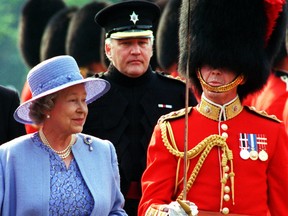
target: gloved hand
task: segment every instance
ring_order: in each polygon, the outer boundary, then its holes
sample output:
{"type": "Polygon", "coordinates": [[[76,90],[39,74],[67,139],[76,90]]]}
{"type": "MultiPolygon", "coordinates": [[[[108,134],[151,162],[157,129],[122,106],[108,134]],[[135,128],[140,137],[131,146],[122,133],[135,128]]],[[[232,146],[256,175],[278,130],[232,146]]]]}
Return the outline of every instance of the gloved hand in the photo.
{"type": "Polygon", "coordinates": [[[171,216],[197,216],[198,214],[198,210],[197,206],[193,203],[189,201],[185,200],[186,201],[180,200],[176,200],[178,201],[171,202],[167,207],[169,208],[168,215],[171,216]]]}

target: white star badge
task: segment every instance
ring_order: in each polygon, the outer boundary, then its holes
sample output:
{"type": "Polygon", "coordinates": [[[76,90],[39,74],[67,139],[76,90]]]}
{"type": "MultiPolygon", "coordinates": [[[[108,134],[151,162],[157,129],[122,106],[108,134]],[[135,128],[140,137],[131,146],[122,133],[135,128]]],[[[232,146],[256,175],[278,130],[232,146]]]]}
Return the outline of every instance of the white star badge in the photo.
{"type": "Polygon", "coordinates": [[[136,15],[134,11],[133,12],[130,16],[130,22],[131,20],[134,24],[135,25],[137,21],[139,21],[137,13],[136,15]]]}

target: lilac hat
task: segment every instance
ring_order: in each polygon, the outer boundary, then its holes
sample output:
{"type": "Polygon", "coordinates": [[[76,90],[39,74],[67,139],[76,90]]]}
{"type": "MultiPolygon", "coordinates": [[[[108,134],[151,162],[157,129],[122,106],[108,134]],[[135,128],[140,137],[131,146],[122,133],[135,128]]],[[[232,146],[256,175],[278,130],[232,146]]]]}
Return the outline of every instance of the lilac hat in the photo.
{"type": "Polygon", "coordinates": [[[31,90],[32,94],[32,98],[29,100],[23,103],[15,110],[14,115],[15,120],[21,123],[28,124],[33,124],[33,122],[29,116],[29,108],[32,102],[35,100],[48,95],[64,89],[71,86],[79,84],[84,83],[87,95],[86,100],[87,104],[92,102],[106,93],[110,88],[110,83],[102,79],[96,78],[88,78],[84,79],[80,73],[79,68],[74,58],[67,55],[62,55],[64,56],[59,56],[48,59],[40,63],[31,69],[27,76],[27,80],[31,90]]]}

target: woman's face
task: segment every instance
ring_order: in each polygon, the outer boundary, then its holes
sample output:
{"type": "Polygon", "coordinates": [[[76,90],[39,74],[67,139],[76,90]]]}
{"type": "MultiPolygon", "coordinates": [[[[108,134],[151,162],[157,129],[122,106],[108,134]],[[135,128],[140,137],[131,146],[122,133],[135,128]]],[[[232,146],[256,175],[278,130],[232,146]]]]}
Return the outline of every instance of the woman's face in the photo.
{"type": "Polygon", "coordinates": [[[78,133],[82,131],[88,112],[86,101],[85,103],[86,97],[86,92],[84,84],[77,84],[79,85],[72,86],[58,92],[55,100],[55,104],[52,110],[49,112],[50,118],[45,120],[45,128],[49,127],[56,133],[60,133],[69,135],[74,133],[78,133]]]}

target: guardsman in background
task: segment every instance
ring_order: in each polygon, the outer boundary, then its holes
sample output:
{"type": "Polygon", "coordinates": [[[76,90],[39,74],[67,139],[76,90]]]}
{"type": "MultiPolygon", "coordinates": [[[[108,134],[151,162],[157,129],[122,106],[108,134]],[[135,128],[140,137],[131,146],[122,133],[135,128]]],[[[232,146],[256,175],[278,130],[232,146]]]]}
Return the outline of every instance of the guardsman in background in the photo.
{"type": "MultiPolygon", "coordinates": [[[[61,0],[27,0],[24,4],[21,11],[19,25],[19,49],[22,57],[24,61],[28,68],[32,68],[40,62],[40,48],[41,44],[42,36],[45,30],[47,24],[52,16],[57,12],[62,9],[66,7],[65,3],[61,0]]],[[[20,99],[20,103],[24,102],[32,98],[31,92],[27,82],[25,82],[21,94],[20,99]]],[[[32,125],[25,125],[26,131],[28,133],[34,132],[38,130],[36,126],[32,125]]]]}
{"type": "MultiPolygon", "coordinates": [[[[263,110],[269,114],[274,115],[278,118],[283,121],[285,126],[286,132],[288,135],[288,62],[287,45],[287,41],[288,37],[286,36],[282,42],[280,50],[274,62],[272,70],[267,81],[265,85],[261,91],[254,94],[245,99],[244,104],[255,107],[258,110],[263,110]]],[[[287,28],[286,30],[286,34],[287,36],[287,28]]]]}
{"type": "Polygon", "coordinates": [[[181,1],[177,0],[171,0],[167,2],[167,3],[162,12],[157,30],[156,44],[157,54],[157,58],[160,68],[169,74],[176,77],[178,76],[178,70],[179,46],[178,34],[179,26],[179,13],[181,1]]]}
{"type": "Polygon", "coordinates": [[[19,48],[24,61],[26,65],[30,68],[34,67],[36,65],[40,62],[40,49],[43,32],[44,32],[47,24],[53,15],[60,10],[66,7],[65,3],[61,0],[27,0],[23,6],[21,12],[20,16],[19,29],[19,48]]]}
{"type": "Polygon", "coordinates": [[[268,78],[273,60],[279,49],[284,33],[286,22],[285,2],[280,1],[250,0],[219,0],[215,1],[207,0],[189,0],[182,3],[180,14],[180,31],[179,35],[180,51],[179,72],[189,77],[201,99],[198,105],[167,114],[161,118],[155,128],[148,148],[147,167],[142,176],[142,190],[143,194],[139,206],[138,216],[174,215],[183,215],[190,210],[194,216],[199,210],[199,215],[208,215],[235,214],[265,216],[270,212],[272,216],[287,215],[288,209],[288,139],[283,123],[276,118],[242,105],[242,100],[248,95],[262,88],[268,78]],[[215,214],[204,214],[203,211],[215,212],[215,214]]]}
{"type": "MultiPolygon", "coordinates": [[[[149,61],[153,54],[153,25],[159,18],[159,8],[156,4],[145,1],[127,1],[111,5],[102,10],[97,14],[95,19],[98,24],[105,29],[106,36],[105,45],[105,51],[108,58],[111,62],[107,72],[97,75],[106,80],[112,85],[110,91],[96,102],[88,106],[89,112],[83,131],[86,133],[110,140],[115,146],[119,161],[119,165],[121,181],[121,189],[125,199],[125,204],[124,208],[129,216],[136,216],[138,204],[141,197],[141,186],[140,181],[143,171],[146,166],[146,156],[148,144],[150,140],[154,126],[155,126],[159,117],[171,111],[185,107],[185,84],[183,82],[156,72],[152,70],[149,61]]],[[[190,104],[196,104],[195,98],[190,94],[190,104]]]]}
{"type": "Polygon", "coordinates": [[[41,62],[50,58],[61,55],[66,55],[66,47],[65,47],[68,31],[71,21],[75,14],[78,10],[78,8],[74,6],[68,7],[68,6],[56,12],[53,16],[52,16],[47,24],[42,36],[41,40],[40,49],[40,60],[41,62]]]}
{"type": "Polygon", "coordinates": [[[104,53],[104,49],[102,50],[99,48],[103,47],[99,44],[102,42],[101,39],[102,28],[94,23],[94,18],[96,13],[108,5],[107,3],[94,1],[85,5],[78,10],[73,17],[70,23],[66,40],[66,53],[71,56],[75,58],[80,68],[81,74],[85,77],[93,76],[96,73],[102,72],[106,71],[107,67],[102,63],[101,58],[101,52],[104,53]]]}

